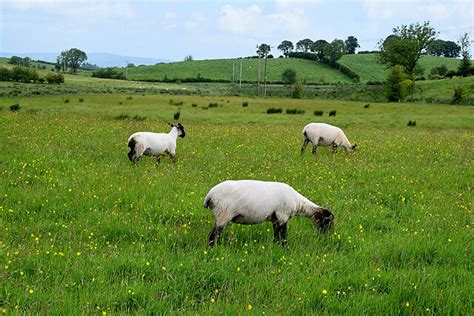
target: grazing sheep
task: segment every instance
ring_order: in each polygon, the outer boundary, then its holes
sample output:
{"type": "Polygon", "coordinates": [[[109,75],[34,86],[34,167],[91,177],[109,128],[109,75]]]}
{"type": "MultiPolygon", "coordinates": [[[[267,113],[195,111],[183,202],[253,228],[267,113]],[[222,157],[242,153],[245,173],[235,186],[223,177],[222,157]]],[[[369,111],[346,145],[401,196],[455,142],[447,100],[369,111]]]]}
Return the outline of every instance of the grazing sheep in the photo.
{"type": "Polygon", "coordinates": [[[306,147],[310,141],[313,146],[312,153],[315,154],[318,146],[326,146],[333,145],[333,152],[336,153],[339,146],[343,146],[346,150],[350,152],[354,151],[357,145],[352,145],[347,138],[344,133],[340,128],[328,124],[322,123],[310,123],[304,127],[303,131],[304,141],[303,145],[301,149],[301,155],[303,155],[306,147]]]}
{"type": "Polygon", "coordinates": [[[227,180],[213,187],[208,193],[204,201],[204,208],[210,208],[216,220],[215,225],[209,236],[209,246],[214,246],[216,237],[220,243],[223,229],[231,222],[242,224],[255,224],[270,220],[273,224],[274,234],[274,242],[279,240],[285,245],[287,242],[287,223],[290,218],[295,215],[301,215],[310,218],[319,230],[324,231],[331,227],[334,216],[328,209],[319,206],[307,199],[287,184],[278,182],[268,182],[252,180],[227,180]]]}
{"type": "Polygon", "coordinates": [[[129,160],[136,163],[139,161],[142,155],[157,156],[157,163],[160,163],[160,159],[161,155],[166,154],[170,156],[174,163],[176,159],[175,153],[177,137],[185,137],[184,127],[179,123],[176,125],[168,123],[171,127],[171,130],[168,134],[164,133],[140,132],[135,133],[128,138],[128,147],[130,147],[130,151],[128,155],[129,160]]]}

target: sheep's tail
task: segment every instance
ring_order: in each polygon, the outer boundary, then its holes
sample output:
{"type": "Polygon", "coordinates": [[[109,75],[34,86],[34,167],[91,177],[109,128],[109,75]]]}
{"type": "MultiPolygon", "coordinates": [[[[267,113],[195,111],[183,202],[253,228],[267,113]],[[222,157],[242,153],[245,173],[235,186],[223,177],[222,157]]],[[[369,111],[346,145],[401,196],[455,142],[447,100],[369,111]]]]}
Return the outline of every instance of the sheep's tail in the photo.
{"type": "Polygon", "coordinates": [[[212,207],[212,203],[211,199],[210,194],[208,194],[205,199],[204,202],[203,206],[205,207],[203,208],[207,208],[212,207]]]}
{"type": "Polygon", "coordinates": [[[130,161],[132,161],[134,156],[136,152],[135,151],[136,140],[133,137],[129,139],[128,144],[129,149],[130,147],[130,152],[128,153],[128,157],[130,161]]]}

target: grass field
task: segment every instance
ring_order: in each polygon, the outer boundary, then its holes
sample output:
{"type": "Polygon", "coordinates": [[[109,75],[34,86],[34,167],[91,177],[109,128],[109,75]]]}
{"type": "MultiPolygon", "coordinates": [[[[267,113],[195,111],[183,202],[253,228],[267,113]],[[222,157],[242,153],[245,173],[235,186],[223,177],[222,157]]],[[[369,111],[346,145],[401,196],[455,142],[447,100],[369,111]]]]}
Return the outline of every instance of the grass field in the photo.
{"type": "Polygon", "coordinates": [[[190,314],[243,313],[274,314],[473,314],[472,202],[474,107],[416,104],[371,104],[369,108],[358,102],[193,96],[181,96],[101,94],[70,96],[70,103],[64,103],[64,96],[0,99],[0,173],[0,263],[0,311],[6,313],[63,314],[181,313],[190,314]],[[245,178],[286,182],[319,205],[330,205],[335,216],[335,228],[324,236],[315,232],[309,220],[296,218],[289,222],[289,248],[272,244],[271,223],[252,226],[232,225],[225,230],[223,244],[207,249],[207,237],[214,223],[210,212],[202,207],[203,198],[211,187],[223,180],[245,178]],[[127,161],[126,140],[131,133],[142,130],[167,131],[166,123],[179,108],[187,137],[178,140],[177,162],[174,166],[167,158],[158,166],[147,156],[136,166],[127,161]],[[310,121],[328,122],[343,127],[348,137],[361,148],[353,156],[342,152],[333,156],[327,148],[319,149],[318,155],[300,157],[301,129],[310,121]],[[268,107],[299,108],[306,111],[303,115],[265,114],[268,107]],[[142,121],[115,119],[123,114],[146,118],[142,121]],[[8,105],[20,103],[20,113],[9,112],[8,105]],[[314,110],[324,110],[324,117],[313,116],[314,110]],[[408,120],[416,120],[417,127],[406,127],[408,120]],[[326,116],[329,110],[338,110],[335,118],[326,116]],[[212,101],[220,106],[206,108],[212,101]],[[183,106],[169,105],[183,101],[183,106]]]}
{"type": "MultiPolygon", "coordinates": [[[[235,74],[237,80],[239,78],[240,64],[238,65],[239,60],[235,59],[218,59],[216,60],[202,60],[161,64],[153,66],[133,67],[129,67],[128,72],[128,79],[135,80],[162,80],[165,78],[172,80],[175,78],[196,78],[200,76],[203,78],[215,80],[225,80],[230,81],[232,78],[232,65],[235,61],[235,74]]],[[[321,63],[302,59],[293,59],[274,58],[267,60],[267,78],[268,82],[282,82],[282,73],[287,69],[294,69],[300,79],[308,83],[351,83],[350,79],[341,73],[321,63]]],[[[258,76],[258,59],[243,59],[242,70],[242,80],[248,82],[257,82],[258,76]]],[[[261,82],[263,82],[264,66],[263,60],[261,60],[261,82]]]]}
{"type": "MultiPolygon", "coordinates": [[[[381,82],[385,81],[388,74],[388,71],[384,65],[378,63],[378,54],[356,54],[352,55],[343,55],[339,62],[349,67],[359,74],[362,83],[369,81],[377,81],[381,82]]],[[[422,56],[419,61],[419,65],[424,69],[424,76],[428,77],[431,69],[444,64],[450,70],[457,70],[459,64],[459,60],[452,58],[448,58],[432,56],[422,56]]]]}

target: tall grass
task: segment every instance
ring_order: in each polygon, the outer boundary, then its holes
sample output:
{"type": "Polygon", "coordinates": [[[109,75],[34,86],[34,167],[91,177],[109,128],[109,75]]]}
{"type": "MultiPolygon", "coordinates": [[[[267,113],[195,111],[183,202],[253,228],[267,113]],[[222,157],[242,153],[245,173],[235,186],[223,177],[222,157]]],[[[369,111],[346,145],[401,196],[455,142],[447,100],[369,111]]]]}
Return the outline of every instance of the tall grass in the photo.
{"type": "MultiPolygon", "coordinates": [[[[472,169],[473,143],[474,114],[471,107],[441,105],[371,104],[370,109],[363,109],[364,103],[305,100],[253,99],[249,107],[242,107],[243,98],[176,97],[185,102],[179,109],[187,137],[178,140],[176,165],[166,158],[157,166],[154,159],[145,157],[135,166],[128,161],[126,140],[131,133],[141,130],[169,131],[165,121],[177,110],[169,104],[169,96],[137,96],[118,105],[125,95],[90,95],[78,106],[63,103],[63,97],[37,97],[18,100],[23,109],[19,112],[1,111],[0,173],[0,281],[0,310],[9,313],[64,314],[170,313],[205,314],[225,313],[308,314],[318,313],[337,314],[472,314],[472,169]],[[225,230],[223,244],[207,249],[207,237],[213,225],[213,216],[202,205],[203,197],[212,186],[224,180],[244,178],[286,182],[316,203],[330,205],[335,215],[335,229],[323,235],[316,232],[308,220],[296,218],[289,221],[289,248],[272,243],[271,223],[252,226],[231,225],[225,230]],[[299,155],[302,126],[315,119],[314,110],[338,110],[335,117],[322,116],[316,119],[343,127],[347,136],[361,148],[353,156],[320,148],[317,156],[299,155]],[[265,110],[271,107],[306,109],[302,115],[266,115],[265,110]],[[120,114],[146,116],[146,121],[113,119],[120,114]],[[191,104],[226,103],[206,112],[191,104]],[[417,128],[406,128],[407,119],[417,119],[417,128]]],[[[15,103],[13,99],[0,99],[0,106],[5,107],[15,103]]]]}

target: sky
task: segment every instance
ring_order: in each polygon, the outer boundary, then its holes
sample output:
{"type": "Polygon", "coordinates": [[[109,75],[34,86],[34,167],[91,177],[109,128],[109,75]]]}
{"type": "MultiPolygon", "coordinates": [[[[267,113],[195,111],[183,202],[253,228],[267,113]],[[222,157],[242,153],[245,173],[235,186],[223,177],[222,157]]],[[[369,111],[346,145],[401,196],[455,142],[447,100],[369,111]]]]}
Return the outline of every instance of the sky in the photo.
{"type": "Polygon", "coordinates": [[[473,40],[474,12],[474,1],[456,0],[400,0],[396,1],[376,0],[306,0],[223,1],[175,0],[72,0],[0,0],[0,52],[29,53],[44,52],[55,53],[75,47],[88,53],[99,52],[130,56],[158,58],[179,61],[190,54],[195,59],[229,58],[254,55],[258,44],[265,43],[270,45],[275,56],[282,54],[276,47],[284,40],[291,40],[295,45],[298,40],[309,38],[313,40],[324,39],[330,42],[335,38],[344,39],[353,35],[359,40],[360,50],[376,50],[379,40],[391,34],[394,27],[419,22],[428,21],[439,33],[437,37],[446,40],[457,41],[463,33],[470,33],[473,40]]]}

